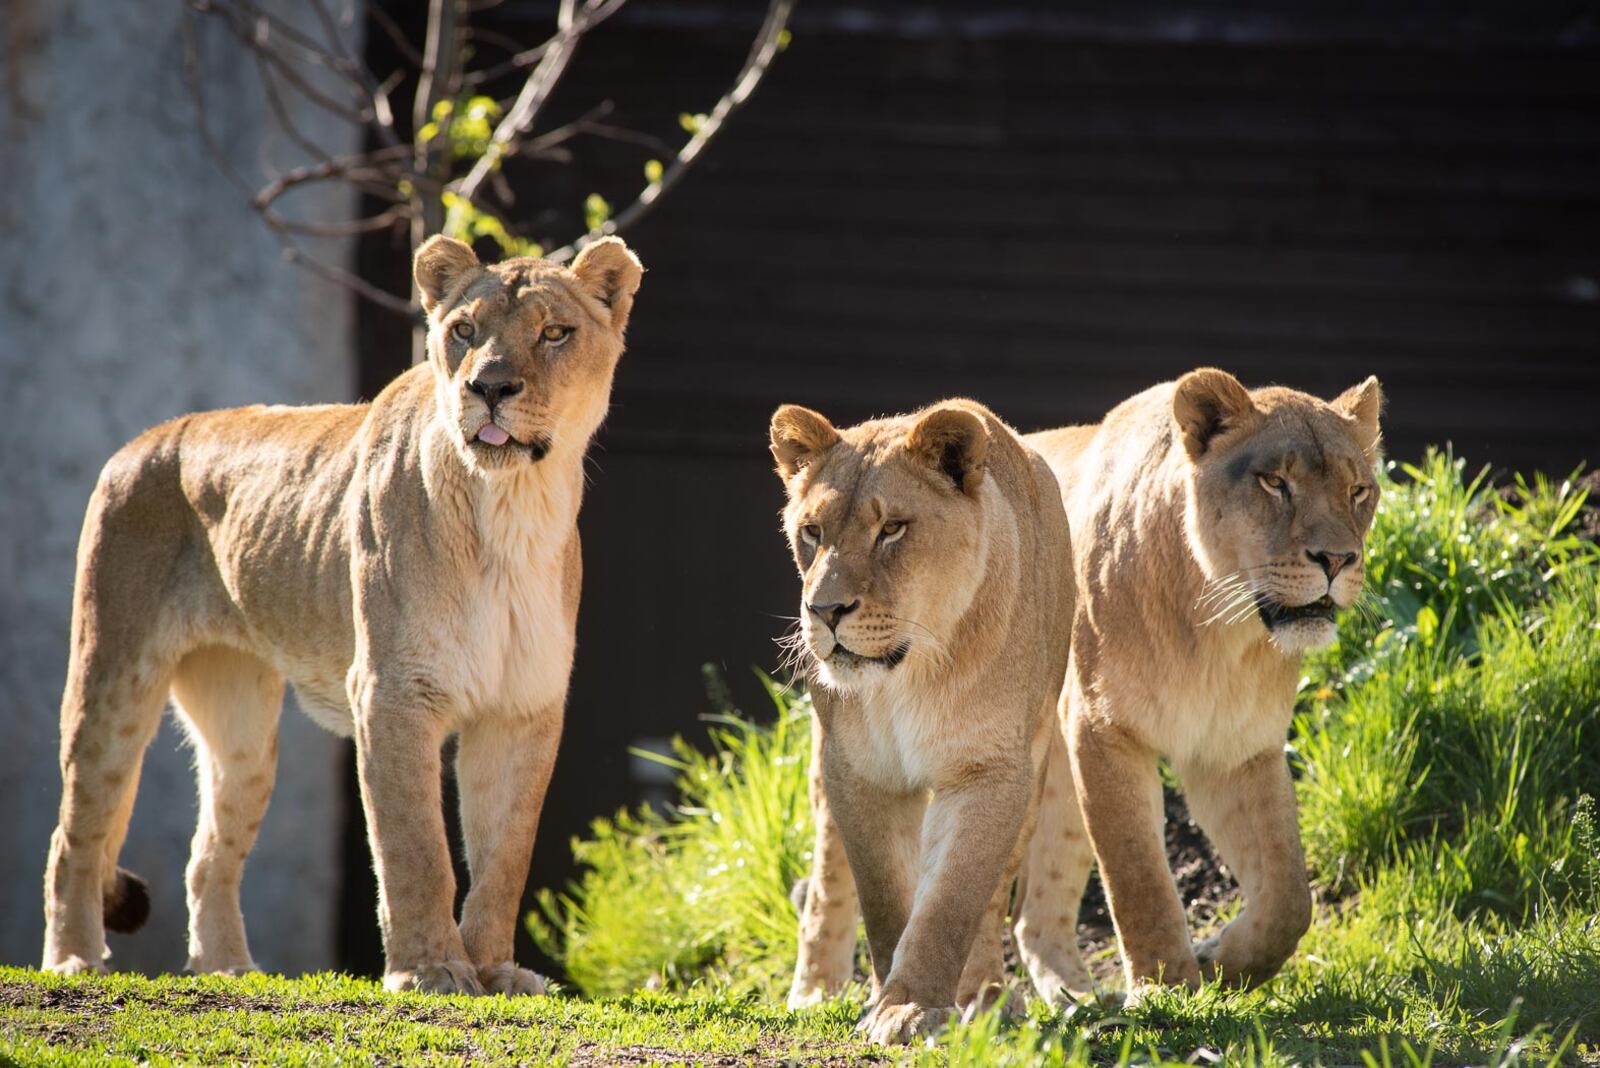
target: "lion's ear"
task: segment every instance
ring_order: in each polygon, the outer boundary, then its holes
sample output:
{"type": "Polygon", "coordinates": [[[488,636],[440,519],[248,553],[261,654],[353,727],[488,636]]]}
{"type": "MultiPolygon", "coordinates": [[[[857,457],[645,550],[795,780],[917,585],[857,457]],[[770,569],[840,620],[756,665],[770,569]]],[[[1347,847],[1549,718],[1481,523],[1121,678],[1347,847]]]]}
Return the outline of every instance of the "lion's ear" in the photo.
{"type": "Polygon", "coordinates": [[[639,260],[620,238],[608,236],[586,245],[578,254],[571,268],[584,290],[611,310],[613,330],[620,334],[624,331],[634,297],[642,278],[643,268],[639,260]]]}
{"type": "Polygon", "coordinates": [[[1173,400],[1173,414],[1185,449],[1192,462],[1205,454],[1210,444],[1218,435],[1241,426],[1255,414],[1256,410],[1248,392],[1236,378],[1227,372],[1212,368],[1202,368],[1189,373],[1178,380],[1173,400]]]}
{"type": "Polygon", "coordinates": [[[776,462],[778,473],[786,482],[840,440],[840,435],[827,418],[815,411],[796,405],[784,405],[773,414],[770,426],[770,448],[776,462]]]}
{"type": "Polygon", "coordinates": [[[981,483],[990,442],[989,431],[982,419],[966,408],[955,406],[934,408],[916,422],[907,437],[906,446],[911,453],[950,479],[957,489],[975,498],[981,483]]]}
{"type": "Polygon", "coordinates": [[[1381,439],[1380,416],[1384,398],[1379,380],[1374,376],[1369,376],[1365,381],[1347,390],[1331,402],[1331,406],[1348,420],[1350,432],[1369,461],[1377,462],[1381,439]]]}
{"type": "Polygon", "coordinates": [[[430,314],[467,274],[478,269],[481,265],[471,246],[461,241],[438,233],[428,239],[415,251],[413,271],[424,312],[430,314]]]}

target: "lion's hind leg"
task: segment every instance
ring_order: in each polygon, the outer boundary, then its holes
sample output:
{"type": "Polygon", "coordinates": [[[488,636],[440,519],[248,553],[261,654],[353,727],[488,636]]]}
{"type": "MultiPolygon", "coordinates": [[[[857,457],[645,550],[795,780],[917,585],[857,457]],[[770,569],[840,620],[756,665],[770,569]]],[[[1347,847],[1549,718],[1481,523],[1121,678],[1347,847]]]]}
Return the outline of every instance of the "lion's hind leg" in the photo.
{"type": "Polygon", "coordinates": [[[1206,975],[1233,986],[1252,987],[1274,976],[1293,953],[1312,918],[1312,899],[1300,840],[1293,783],[1284,753],[1274,748],[1225,771],[1200,767],[1179,769],[1191,813],[1240,884],[1246,902],[1241,913],[1195,949],[1206,975]]]}
{"type": "Polygon", "coordinates": [[[189,970],[198,973],[239,974],[257,969],[248,947],[239,899],[243,867],[270,799],[275,776],[278,732],[285,686],[282,675],[254,655],[214,645],[194,651],[182,660],[173,679],[173,694],[194,747],[200,811],[186,875],[189,916],[189,970]]]}
{"type": "Polygon", "coordinates": [[[75,626],[74,651],[63,696],[61,754],[63,789],[58,825],[52,835],[45,878],[46,929],[42,963],[45,969],[70,974],[104,968],[106,928],[125,933],[139,928],[148,915],[149,897],[144,882],[115,863],[131,818],[144,753],[157,729],[168,692],[168,672],[154,660],[139,654],[114,652],[115,641],[83,640],[75,626]]]}
{"type": "Polygon", "coordinates": [[[1018,949],[1038,996],[1055,1006],[1092,994],[1093,982],[1078,948],[1077,915],[1094,859],[1083,823],[1064,739],[1056,731],[1050,748],[1038,815],[1019,889],[1015,933],[1018,949]]]}

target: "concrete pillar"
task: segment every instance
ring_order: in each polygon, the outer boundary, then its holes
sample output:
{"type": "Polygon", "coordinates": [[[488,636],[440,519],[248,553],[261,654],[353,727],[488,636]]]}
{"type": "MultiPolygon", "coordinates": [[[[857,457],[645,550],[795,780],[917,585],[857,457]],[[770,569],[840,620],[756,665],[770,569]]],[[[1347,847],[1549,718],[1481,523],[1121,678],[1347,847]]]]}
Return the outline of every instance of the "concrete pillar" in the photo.
{"type": "MultiPolygon", "coordinates": [[[[0,961],[37,965],[42,945],[42,871],[60,790],[57,754],[59,698],[65,670],[75,549],[84,508],[100,467],[116,448],[146,427],[186,411],[259,402],[292,403],[351,399],[355,378],[351,295],[282,260],[276,240],[203,150],[184,82],[179,0],[8,0],[0,24],[0,377],[0,758],[0,961]]],[[[243,904],[257,961],[291,974],[334,965],[344,746],[290,708],[285,712],[277,790],[246,871],[243,904]]],[[[115,967],[151,971],[176,970],[185,964],[184,866],[197,808],[189,758],[169,717],[148,755],[124,863],[148,878],[155,893],[151,922],[136,936],[111,936],[115,967]]],[[[293,147],[274,134],[254,67],[216,25],[203,35],[211,119],[240,171],[302,163],[293,147]]],[[[331,153],[358,148],[349,128],[308,106],[294,106],[308,134],[331,153]]],[[[296,202],[305,217],[339,218],[350,212],[350,195],[330,185],[296,202]]],[[[315,246],[333,262],[349,262],[348,241],[315,246]]],[[[271,3],[298,21],[310,18],[306,5],[271,3]]]]}

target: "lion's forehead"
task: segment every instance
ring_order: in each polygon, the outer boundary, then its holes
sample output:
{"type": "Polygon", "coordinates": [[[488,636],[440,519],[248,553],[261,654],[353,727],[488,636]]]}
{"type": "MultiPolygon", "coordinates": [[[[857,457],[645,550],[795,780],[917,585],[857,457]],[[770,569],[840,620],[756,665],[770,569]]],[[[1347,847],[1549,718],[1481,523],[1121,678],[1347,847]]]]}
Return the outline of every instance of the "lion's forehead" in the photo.
{"type": "Polygon", "coordinates": [[[835,525],[872,525],[903,513],[926,511],[936,498],[911,461],[897,452],[879,448],[863,448],[836,447],[801,499],[802,512],[835,525]]]}
{"type": "Polygon", "coordinates": [[[1270,417],[1259,431],[1235,445],[1224,466],[1230,479],[1237,482],[1262,474],[1286,474],[1299,481],[1327,483],[1341,488],[1371,475],[1370,469],[1360,449],[1348,432],[1339,425],[1331,414],[1311,412],[1270,417]]]}
{"type": "Polygon", "coordinates": [[[577,316],[584,310],[557,269],[540,270],[532,268],[506,271],[498,267],[486,272],[465,291],[463,299],[476,319],[487,323],[496,322],[539,324],[554,316],[577,316]]]}

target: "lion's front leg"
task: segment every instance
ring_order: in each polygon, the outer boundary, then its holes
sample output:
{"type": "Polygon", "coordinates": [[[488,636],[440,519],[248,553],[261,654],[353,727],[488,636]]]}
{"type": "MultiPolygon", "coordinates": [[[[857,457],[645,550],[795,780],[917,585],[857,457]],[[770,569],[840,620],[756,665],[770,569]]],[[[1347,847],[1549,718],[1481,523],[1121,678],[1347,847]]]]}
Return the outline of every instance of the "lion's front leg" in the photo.
{"type": "Polygon", "coordinates": [[[856,887],[841,833],[826,794],[822,767],[823,728],[819,717],[812,715],[813,756],[810,774],[810,797],[815,829],[812,871],[805,883],[805,896],[799,904],[800,912],[796,968],[786,1003],[791,1010],[814,1005],[841,992],[853,976],[859,908],[856,887]]]}
{"type": "MultiPolygon", "coordinates": [[[[935,793],[924,822],[921,874],[908,924],[898,944],[878,1002],[863,1022],[864,1031],[877,1043],[902,1042],[938,1030],[957,1003],[960,981],[980,926],[987,916],[997,931],[1000,921],[993,908],[998,886],[1013,872],[1020,857],[1019,841],[1034,788],[1027,766],[977,775],[935,793]]],[[[987,982],[966,993],[979,1003],[988,995],[987,982]]]]}
{"type": "Polygon", "coordinates": [[[1284,752],[1275,748],[1229,770],[1185,769],[1182,778],[1190,811],[1239,882],[1245,897],[1245,909],[1220,932],[1198,946],[1196,953],[1205,972],[1230,985],[1254,986],[1273,976],[1294,951],[1311,920],[1312,902],[1297,822],[1296,800],[1284,752]]]}
{"type": "Polygon", "coordinates": [[[842,754],[831,743],[822,749],[825,787],[845,850],[864,920],[872,967],[872,1003],[876,1004],[896,962],[897,948],[909,921],[915,896],[921,843],[919,838],[927,803],[920,793],[903,794],[886,791],[860,777],[842,754]]]}
{"type": "Polygon", "coordinates": [[[1187,922],[1166,855],[1163,833],[1164,815],[1155,754],[1111,725],[1092,725],[1075,716],[1069,726],[1069,746],[1074,777],[1087,830],[1095,852],[1122,954],[1129,995],[1135,997],[1151,982],[1197,986],[1201,975],[1189,941],[1187,922]]]}
{"type": "Polygon", "coordinates": [[[531,970],[519,967],[513,961],[513,944],[535,836],[561,734],[563,702],[558,702],[532,717],[493,717],[468,724],[460,734],[457,758],[457,777],[471,886],[463,907],[460,928],[467,953],[485,989],[490,993],[544,995],[545,981],[531,970]]]}
{"type": "Polygon", "coordinates": [[[440,752],[449,710],[437,708],[437,693],[413,684],[387,683],[376,676],[353,674],[356,749],[361,794],[379,886],[379,914],[386,956],[385,988],[392,990],[416,989],[440,993],[483,993],[476,970],[470,963],[453,915],[455,885],[442,812],[440,752]]]}

